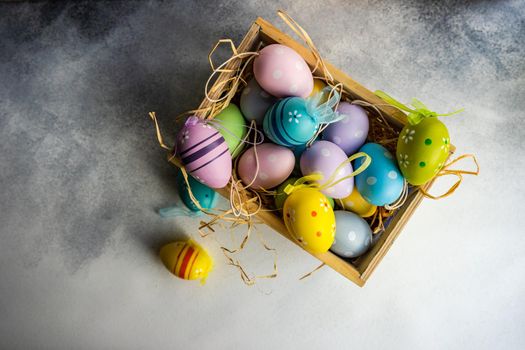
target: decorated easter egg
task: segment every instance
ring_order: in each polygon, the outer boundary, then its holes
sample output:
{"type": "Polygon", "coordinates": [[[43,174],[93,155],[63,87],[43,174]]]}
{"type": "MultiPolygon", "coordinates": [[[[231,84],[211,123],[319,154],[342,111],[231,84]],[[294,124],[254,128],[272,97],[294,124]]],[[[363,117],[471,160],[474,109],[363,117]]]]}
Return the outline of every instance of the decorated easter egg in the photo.
{"type": "Polygon", "coordinates": [[[345,258],[355,258],[365,253],[371,245],[372,241],[372,232],[370,227],[364,219],[352,212],[337,210],[339,211],[335,211],[336,228],[335,239],[330,249],[332,251],[338,255],[345,258]]]}
{"type": "Polygon", "coordinates": [[[196,117],[189,117],[180,131],[177,137],[177,153],[188,172],[200,182],[212,188],[221,188],[226,186],[231,176],[232,166],[232,159],[226,141],[217,129],[196,117]]]}
{"type": "Polygon", "coordinates": [[[402,130],[397,145],[397,160],[401,171],[409,183],[413,185],[421,185],[432,179],[439,171],[443,166],[449,154],[450,146],[450,140],[447,127],[436,117],[429,117],[422,120],[416,125],[407,124],[402,130]]]}
{"type": "MultiPolygon", "coordinates": [[[[359,151],[368,154],[371,158],[371,164],[361,173],[356,176],[355,181],[358,191],[366,201],[377,206],[381,206],[394,203],[399,198],[402,192],[404,184],[403,178],[392,155],[387,149],[380,145],[375,143],[366,143],[359,151]]],[[[354,166],[359,167],[362,163],[364,158],[360,158],[355,161],[354,166]]]]}
{"type": "Polygon", "coordinates": [[[322,253],[327,251],[333,243],[336,228],[334,212],[325,196],[319,191],[313,188],[306,187],[298,189],[292,192],[285,201],[283,209],[283,215],[285,224],[289,232],[300,245],[306,250],[313,253],[322,253]]]}
{"type": "Polygon", "coordinates": [[[202,208],[207,209],[212,209],[216,206],[218,199],[219,195],[214,190],[198,181],[191,176],[188,176],[188,182],[187,184],[181,172],[179,171],[177,175],[177,187],[179,195],[186,207],[192,211],[197,212],[201,210],[192,202],[188,188],[188,183],[191,190],[192,194],[199,203],[202,208]]]}
{"type": "MultiPolygon", "coordinates": [[[[317,94],[321,92],[327,85],[323,80],[318,79],[314,79],[314,82],[312,91],[308,97],[312,97],[317,94]]],[[[326,98],[324,98],[324,101],[323,100],[320,102],[324,102],[325,102],[326,98]]]]}
{"type": "MultiPolygon", "coordinates": [[[[347,160],[347,157],[343,150],[333,143],[328,141],[316,141],[307,149],[302,154],[300,162],[301,173],[306,176],[311,174],[318,173],[322,175],[322,179],[318,181],[320,186],[326,185],[332,176],[330,183],[336,182],[349,175],[353,172],[352,166],[349,162],[339,169],[335,174],[336,170],[341,164],[347,160]]],[[[323,189],[321,192],[326,195],[337,199],[347,197],[352,191],[354,184],[354,178],[350,177],[334,185],[323,189]]]]}
{"type": "Polygon", "coordinates": [[[254,75],[259,85],[270,94],[279,98],[293,96],[305,97],[309,96],[313,88],[313,77],[308,66],[302,57],[292,49],[286,46],[278,44],[272,44],[265,47],[259,51],[259,55],[254,60],[253,67],[254,75]]]}
{"type": "Polygon", "coordinates": [[[284,147],[269,143],[264,143],[255,147],[251,147],[242,154],[239,160],[237,168],[240,177],[244,184],[249,185],[254,188],[258,188],[269,189],[277,186],[286,180],[292,172],[295,164],[295,159],[292,151],[284,147]],[[258,161],[258,170],[257,167],[257,159],[258,161]]]}
{"type": "Polygon", "coordinates": [[[338,113],[345,115],[345,118],[335,123],[329,125],[323,132],[323,139],[337,144],[348,156],[355,153],[365,142],[369,131],[369,120],[365,110],[361,107],[357,105],[353,105],[347,102],[341,102],[337,109],[338,113]]]}
{"type": "Polygon", "coordinates": [[[298,97],[291,97],[280,100],[269,109],[266,113],[263,123],[264,132],[273,142],[283,146],[289,147],[305,145],[315,134],[318,127],[318,123],[316,119],[308,113],[306,105],[306,100],[298,97]]]}
{"type": "Polygon", "coordinates": [[[276,209],[281,210],[282,210],[285,201],[288,196],[284,191],[287,185],[292,184],[296,181],[298,180],[298,178],[292,177],[291,177],[281,184],[277,189],[277,193],[274,198],[274,201],[276,209]]]}
{"type": "Polygon", "coordinates": [[[205,250],[199,245],[190,239],[189,241],[184,242],[180,241],[167,244],[162,247],[160,251],[160,256],[161,260],[168,270],[176,276],[188,280],[192,280],[199,279],[204,282],[212,268],[213,262],[211,258],[205,250]]]}
{"type": "Polygon", "coordinates": [[[251,79],[243,90],[240,99],[240,108],[245,118],[249,121],[254,120],[258,125],[262,125],[265,113],[278,99],[272,96],[261,88],[255,79],[251,79]]]}
{"type": "Polygon", "coordinates": [[[234,159],[242,150],[242,140],[245,136],[247,132],[245,121],[238,107],[235,104],[231,103],[213,118],[213,124],[221,134],[227,143],[229,151],[234,159]]]}
{"type": "Polygon", "coordinates": [[[377,206],[370,203],[365,200],[358,191],[355,185],[352,192],[349,196],[344,198],[340,200],[341,205],[345,210],[349,210],[357,214],[362,217],[369,217],[373,215],[377,210],[377,206]]]}

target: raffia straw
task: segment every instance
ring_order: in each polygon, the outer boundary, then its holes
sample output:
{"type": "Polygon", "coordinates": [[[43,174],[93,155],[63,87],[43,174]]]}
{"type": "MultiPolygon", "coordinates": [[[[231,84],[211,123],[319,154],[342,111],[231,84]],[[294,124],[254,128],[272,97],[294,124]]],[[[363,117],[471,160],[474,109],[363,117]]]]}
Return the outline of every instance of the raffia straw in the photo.
{"type": "Polygon", "coordinates": [[[419,187],[419,190],[425,197],[436,200],[449,196],[455,192],[461,183],[463,179],[463,175],[471,175],[478,176],[480,169],[479,164],[476,158],[473,154],[463,154],[450,162],[443,167],[438,173],[435,178],[446,176],[456,176],[457,178],[456,182],[444,193],[440,195],[433,195],[427,192],[423,187],[419,187]],[[459,161],[468,158],[472,159],[476,166],[476,170],[472,171],[465,170],[459,169],[450,169],[451,166],[455,164],[459,161]]]}
{"type": "Polygon", "coordinates": [[[278,10],[277,14],[288,26],[291,29],[295,32],[295,34],[305,42],[316,60],[316,64],[312,70],[312,74],[320,67],[323,74],[327,81],[334,85],[334,79],[332,75],[329,71],[317,48],[314,44],[308,33],[291,17],[283,10],[278,10]]]}
{"type": "Polygon", "coordinates": [[[316,272],[326,265],[324,262],[321,264],[313,270],[299,278],[299,280],[304,280],[304,279],[309,277],[316,272]]]}

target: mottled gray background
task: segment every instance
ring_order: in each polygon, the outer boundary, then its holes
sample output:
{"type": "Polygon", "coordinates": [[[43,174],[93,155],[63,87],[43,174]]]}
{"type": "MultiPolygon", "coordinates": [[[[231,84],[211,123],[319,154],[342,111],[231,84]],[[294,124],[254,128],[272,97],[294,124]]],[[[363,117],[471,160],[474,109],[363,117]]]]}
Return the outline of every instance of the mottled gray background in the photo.
{"type": "MultiPolygon", "coordinates": [[[[72,3],[0,3],[0,349],[207,348],[278,348],[523,349],[525,345],[525,245],[522,206],[524,201],[525,71],[525,3],[521,1],[221,1],[79,1],[72,3]],[[184,235],[197,237],[198,219],[161,220],[154,210],[177,201],[173,184],[174,172],[157,144],[147,112],[155,109],[165,132],[173,128],[173,116],[199,104],[208,73],[207,53],[219,38],[229,37],[238,42],[257,15],[285,28],[274,12],[279,8],[287,9],[309,32],[326,58],[371,89],[383,89],[406,101],[415,95],[440,112],[465,107],[465,113],[445,119],[459,153],[476,153],[483,169],[478,178],[467,178],[455,195],[445,200],[424,202],[364,289],[358,288],[327,267],[302,282],[297,278],[317,266],[318,262],[267,228],[260,231],[270,245],[278,249],[279,277],[246,288],[234,268],[226,265],[216,242],[231,244],[229,234],[219,231],[214,238],[200,239],[215,256],[216,268],[205,287],[171,278],[154,255],[161,244],[184,235]]],[[[255,238],[242,259],[249,270],[260,273],[271,271],[272,257],[262,253],[255,238]]]]}

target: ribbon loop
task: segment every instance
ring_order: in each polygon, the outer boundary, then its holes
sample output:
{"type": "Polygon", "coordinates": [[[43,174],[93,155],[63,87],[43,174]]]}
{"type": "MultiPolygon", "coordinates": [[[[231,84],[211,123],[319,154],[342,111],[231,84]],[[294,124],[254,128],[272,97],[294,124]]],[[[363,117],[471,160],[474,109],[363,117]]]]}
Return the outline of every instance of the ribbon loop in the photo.
{"type": "Polygon", "coordinates": [[[430,110],[426,105],[417,99],[413,97],[411,104],[414,108],[411,108],[395,99],[391,96],[380,90],[373,92],[379,97],[392,106],[400,110],[408,113],[407,117],[408,121],[411,125],[416,125],[420,123],[423,119],[434,117],[443,116],[450,116],[461,112],[465,109],[460,109],[449,113],[443,114],[439,114],[435,112],[430,110]]]}

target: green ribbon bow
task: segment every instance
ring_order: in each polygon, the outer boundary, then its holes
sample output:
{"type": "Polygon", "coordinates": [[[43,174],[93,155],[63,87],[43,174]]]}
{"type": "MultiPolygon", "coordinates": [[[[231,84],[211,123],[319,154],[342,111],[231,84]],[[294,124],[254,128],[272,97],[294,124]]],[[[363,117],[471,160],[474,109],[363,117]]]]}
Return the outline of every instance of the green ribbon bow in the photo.
{"type": "Polygon", "coordinates": [[[421,122],[424,118],[443,116],[450,116],[461,112],[465,109],[460,109],[450,113],[444,114],[439,114],[433,111],[429,110],[427,106],[417,99],[413,97],[411,104],[414,108],[413,109],[402,103],[398,101],[386,93],[380,90],[373,92],[379,97],[389,104],[398,109],[404,111],[408,113],[407,117],[408,121],[411,125],[415,125],[421,122]]]}

